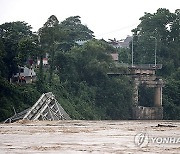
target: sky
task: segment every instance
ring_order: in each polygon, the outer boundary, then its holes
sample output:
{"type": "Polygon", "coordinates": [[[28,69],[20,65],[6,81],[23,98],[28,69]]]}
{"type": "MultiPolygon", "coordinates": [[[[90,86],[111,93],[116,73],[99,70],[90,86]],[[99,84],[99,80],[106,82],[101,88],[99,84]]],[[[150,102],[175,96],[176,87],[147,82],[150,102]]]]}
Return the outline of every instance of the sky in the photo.
{"type": "Polygon", "coordinates": [[[155,13],[158,8],[164,8],[168,9],[173,12],[180,7],[180,0],[0,0],[0,24],[7,22],[20,21],[24,21],[33,27],[33,31],[36,31],[43,26],[43,25],[51,15],[55,15],[60,22],[71,16],[75,16],[77,15],[81,17],[82,24],[88,25],[86,26],[93,31],[96,38],[99,39],[103,38],[107,40],[115,38],[118,39],[124,39],[128,35],[132,35],[131,30],[137,27],[138,24],[140,23],[139,18],[143,16],[145,12],[151,13],[155,13]]]}

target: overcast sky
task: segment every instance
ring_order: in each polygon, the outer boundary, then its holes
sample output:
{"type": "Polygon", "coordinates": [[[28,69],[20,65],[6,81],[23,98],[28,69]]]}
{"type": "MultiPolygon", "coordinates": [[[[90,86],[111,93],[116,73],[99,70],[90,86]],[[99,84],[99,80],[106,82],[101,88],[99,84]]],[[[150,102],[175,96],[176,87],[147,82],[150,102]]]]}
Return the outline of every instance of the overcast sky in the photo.
{"type": "Polygon", "coordinates": [[[95,34],[96,38],[103,38],[107,40],[109,38],[124,39],[127,35],[131,35],[131,30],[136,27],[139,23],[139,18],[143,16],[145,12],[151,13],[155,13],[158,8],[166,8],[173,12],[180,7],[180,0],[0,0],[0,25],[6,22],[19,21],[24,21],[33,27],[33,31],[37,31],[47,20],[51,15],[55,15],[60,22],[66,19],[67,17],[79,15],[83,24],[87,25],[95,34]]]}

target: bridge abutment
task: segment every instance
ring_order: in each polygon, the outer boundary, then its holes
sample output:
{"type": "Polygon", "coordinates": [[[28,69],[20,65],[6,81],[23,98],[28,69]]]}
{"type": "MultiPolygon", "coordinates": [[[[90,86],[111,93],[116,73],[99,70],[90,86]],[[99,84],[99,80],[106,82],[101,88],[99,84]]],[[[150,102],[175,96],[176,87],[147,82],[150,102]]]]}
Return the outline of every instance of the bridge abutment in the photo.
{"type": "Polygon", "coordinates": [[[147,120],[158,120],[163,119],[163,115],[162,98],[162,88],[164,84],[162,80],[155,75],[156,68],[152,67],[143,67],[136,65],[138,66],[130,67],[129,66],[130,71],[130,75],[132,75],[134,84],[133,99],[133,119],[137,119],[142,120],[140,119],[147,120]],[[139,102],[139,86],[142,85],[142,84],[149,88],[153,88],[154,90],[154,98],[150,98],[153,100],[153,106],[149,107],[150,106],[141,106],[139,102]]]}

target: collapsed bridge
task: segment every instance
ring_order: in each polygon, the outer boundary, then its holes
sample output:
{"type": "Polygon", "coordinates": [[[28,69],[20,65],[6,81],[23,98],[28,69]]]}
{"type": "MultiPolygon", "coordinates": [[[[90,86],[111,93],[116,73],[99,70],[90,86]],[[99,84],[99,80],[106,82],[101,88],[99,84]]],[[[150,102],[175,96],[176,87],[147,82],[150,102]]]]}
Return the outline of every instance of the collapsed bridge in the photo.
{"type": "Polygon", "coordinates": [[[20,120],[51,120],[49,121],[58,120],[68,120],[72,119],[70,117],[58,102],[55,98],[55,96],[51,93],[53,92],[49,92],[41,95],[41,96],[38,100],[32,107],[25,110],[19,113],[18,113],[11,117],[6,120],[5,119],[5,123],[9,123],[14,122],[20,120]]]}

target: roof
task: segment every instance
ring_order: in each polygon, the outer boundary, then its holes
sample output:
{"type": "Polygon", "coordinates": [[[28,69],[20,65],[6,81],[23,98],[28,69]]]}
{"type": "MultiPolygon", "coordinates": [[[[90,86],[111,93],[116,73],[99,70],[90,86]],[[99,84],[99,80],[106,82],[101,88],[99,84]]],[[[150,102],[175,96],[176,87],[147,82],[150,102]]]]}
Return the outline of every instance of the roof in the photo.
{"type": "Polygon", "coordinates": [[[109,42],[113,47],[118,48],[129,48],[129,45],[132,40],[132,36],[127,36],[126,39],[123,40],[125,41],[119,40],[114,39],[116,38],[112,39],[108,39],[111,41],[109,42]]]}
{"type": "Polygon", "coordinates": [[[36,76],[36,74],[33,68],[31,69],[27,68],[29,67],[23,66],[25,67],[21,67],[19,68],[24,70],[23,71],[22,73],[20,69],[20,73],[21,74],[17,73],[13,76],[16,77],[20,76],[18,75],[27,77],[36,76]]]}

